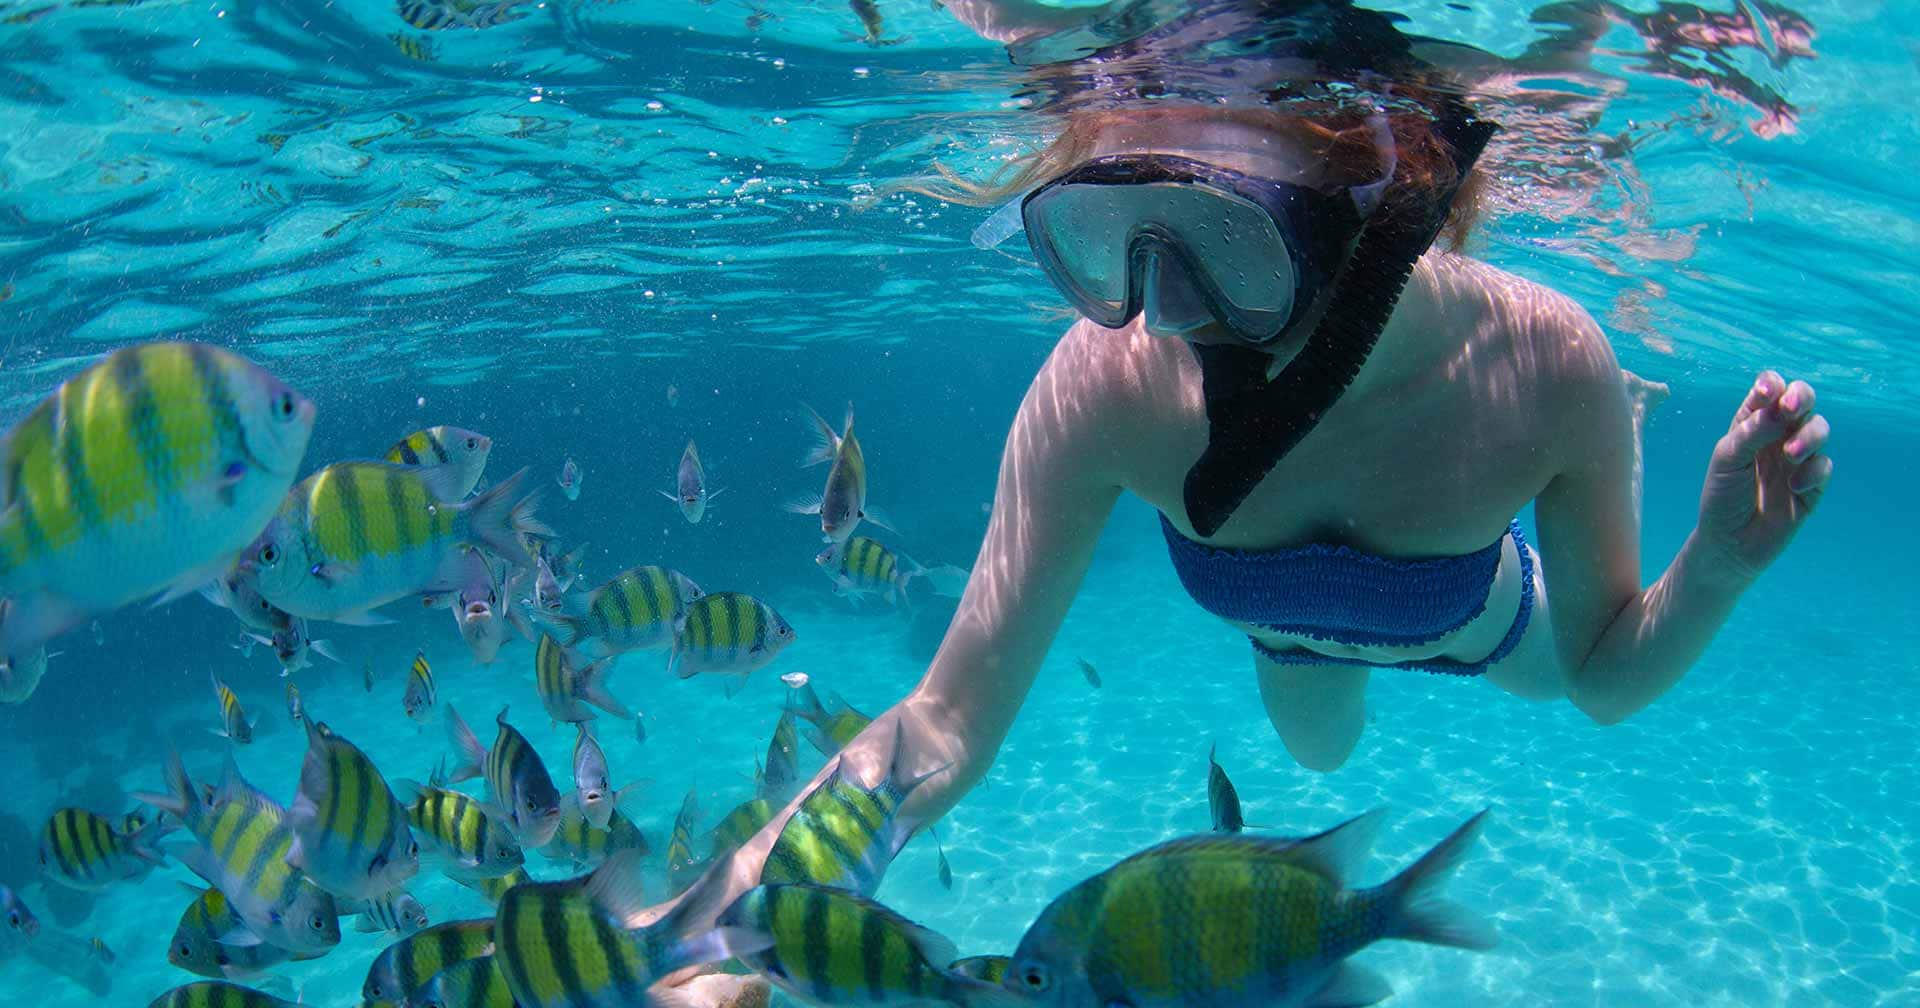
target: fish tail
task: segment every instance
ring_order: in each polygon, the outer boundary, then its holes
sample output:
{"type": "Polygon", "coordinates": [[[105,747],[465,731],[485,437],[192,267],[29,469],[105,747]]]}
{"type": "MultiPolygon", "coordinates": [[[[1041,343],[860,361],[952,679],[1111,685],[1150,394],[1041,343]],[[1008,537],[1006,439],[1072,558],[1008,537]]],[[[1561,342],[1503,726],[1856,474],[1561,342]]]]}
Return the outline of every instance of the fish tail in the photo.
{"type": "Polygon", "coordinates": [[[1393,921],[1384,937],[1477,950],[1492,949],[1498,941],[1490,925],[1462,907],[1440,897],[1437,892],[1478,835],[1488,811],[1482,809],[1405,870],[1376,889],[1376,899],[1387,908],[1389,919],[1393,921]]]}
{"type": "Polygon", "coordinates": [[[190,778],[178,751],[170,749],[165,770],[167,792],[163,794],[148,792],[133,792],[132,797],[136,800],[178,818],[182,823],[190,825],[200,810],[201,804],[199,793],[190,778]]]}
{"type": "Polygon", "coordinates": [[[486,749],[450,703],[447,706],[449,738],[453,745],[458,760],[447,780],[454,783],[480,777],[486,754],[486,749]]]}
{"type": "Polygon", "coordinates": [[[810,467],[831,461],[838,451],[841,438],[821,416],[809,406],[802,403],[803,417],[811,426],[814,440],[802,462],[802,467],[810,467]]]}
{"type": "Polygon", "coordinates": [[[575,687],[577,696],[619,718],[632,719],[633,714],[606,689],[605,676],[611,667],[612,658],[605,658],[588,664],[577,670],[575,687]]]}
{"type": "Polygon", "coordinates": [[[527,550],[522,534],[551,536],[553,531],[533,515],[539,499],[537,491],[516,498],[515,493],[527,473],[527,469],[522,469],[463,506],[472,539],[521,568],[533,569],[536,562],[527,550]]]}

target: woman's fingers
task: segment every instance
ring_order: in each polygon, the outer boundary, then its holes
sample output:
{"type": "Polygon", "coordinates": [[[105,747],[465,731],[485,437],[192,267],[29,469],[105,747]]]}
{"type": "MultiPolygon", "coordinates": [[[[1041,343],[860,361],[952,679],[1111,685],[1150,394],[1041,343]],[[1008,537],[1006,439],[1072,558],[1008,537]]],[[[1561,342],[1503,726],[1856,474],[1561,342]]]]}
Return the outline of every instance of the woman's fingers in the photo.
{"type": "Polygon", "coordinates": [[[1811,413],[1814,406],[1815,392],[1807,382],[1798,380],[1793,382],[1779,398],[1777,408],[1782,418],[1789,421],[1797,421],[1811,413]]]}
{"type": "Polygon", "coordinates": [[[1796,466],[1790,478],[1789,485],[1805,511],[1811,511],[1826,489],[1833,471],[1833,462],[1830,456],[1818,453],[1796,466]]]}
{"type": "Polygon", "coordinates": [[[1814,414],[1789,435],[1783,445],[1783,452],[1788,461],[1797,466],[1824,450],[1830,433],[1829,423],[1822,415],[1814,414]]]}
{"type": "Polygon", "coordinates": [[[1782,376],[1770,369],[1759,374],[1733,418],[1730,428],[1736,428],[1753,414],[1776,401],[1786,384],[1782,376]]]}

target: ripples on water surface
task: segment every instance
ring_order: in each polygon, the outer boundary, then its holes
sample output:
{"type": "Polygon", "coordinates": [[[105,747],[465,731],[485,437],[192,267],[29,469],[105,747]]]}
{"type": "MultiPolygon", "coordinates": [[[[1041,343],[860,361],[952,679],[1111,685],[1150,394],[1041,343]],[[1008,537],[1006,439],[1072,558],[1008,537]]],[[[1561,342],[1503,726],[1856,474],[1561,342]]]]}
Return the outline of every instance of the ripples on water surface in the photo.
{"type": "MultiPolygon", "coordinates": [[[[881,1],[890,46],[864,45],[844,4],[671,0],[523,5],[525,18],[485,30],[419,31],[380,2],[151,2],[121,6],[9,3],[0,8],[0,407],[8,423],[83,359],[133,340],[180,335],[241,347],[316,398],[322,414],[309,462],[370,453],[423,423],[460,422],[496,437],[494,473],[579,456],[590,480],[578,506],[549,501],[557,525],[595,545],[589,577],[651,559],[775,599],[802,637],[771,673],[807,668],[877,710],[919,674],[928,641],[823,596],[807,527],[777,510],[809,481],[794,470],[793,402],[858,400],[877,489],[923,559],[966,562],[977,543],[1004,423],[1064,316],[1019,242],[985,254],[966,241],[984,212],[873,191],[938,159],[975,172],[1027,147],[1023,85],[1001,54],[924,4],[881,1]],[[690,528],[657,496],[690,434],[725,494],[690,528]]],[[[1682,689],[1627,727],[1599,733],[1573,716],[1412,680],[1376,686],[1380,724],[1351,768],[1323,779],[1290,768],[1248,702],[1244,647],[1183,605],[1142,629],[1138,598],[1172,589],[1146,516],[1125,510],[991,783],[961,806],[946,841],[960,881],[951,896],[933,887],[931,852],[909,849],[885,895],[980,953],[1005,947],[1054,891],[1134,848],[1202,823],[1200,757],[1215,734],[1256,819],[1304,832],[1381,800],[1403,809],[1368,877],[1404,861],[1479,803],[1500,810],[1458,893],[1499,915],[1513,954],[1478,958],[1421,949],[1373,953],[1409,1004],[1917,1004],[1914,728],[1911,481],[1886,460],[1910,457],[1920,198],[1920,51],[1914,14],[1886,4],[1716,5],[1404,5],[1413,32],[1470,42],[1498,56],[1478,77],[1508,128],[1492,158],[1502,182],[1476,251],[1575,296],[1607,325],[1626,365],[1677,386],[1648,453],[1648,569],[1658,571],[1685,532],[1704,455],[1735,392],[1763,362],[1814,379],[1836,424],[1841,477],[1822,514],[1682,689]],[[1109,686],[1090,698],[1070,662],[1095,656],[1109,686]]],[[[210,664],[270,723],[281,719],[272,671],[224,647],[231,625],[190,601],[159,612],[125,612],[70,637],[31,710],[0,709],[0,741],[19,796],[0,833],[0,882],[23,879],[38,825],[57,797],[115,807],[124,788],[155,786],[161,739],[200,748],[210,664]]],[[[309,704],[344,722],[394,776],[425,774],[441,744],[398,714],[401,671],[417,646],[434,658],[446,696],[478,720],[506,695],[533,717],[523,649],[488,672],[467,667],[450,627],[334,628],[347,660],[304,679],[309,704]],[[372,698],[358,684],[363,662],[388,678],[372,698]]],[[[649,743],[608,742],[615,763],[658,778],[638,818],[659,846],[681,789],[697,782],[718,815],[771,727],[774,686],[730,705],[714,690],[659,682],[640,660],[615,688],[654,715],[649,743]]],[[[128,1004],[184,979],[144,947],[175,912],[108,914],[88,922],[119,950],[128,1004]]],[[[346,1003],[376,945],[353,936],[334,956],[294,971],[319,1003],[346,1003]]],[[[300,740],[271,729],[247,755],[250,775],[290,793],[300,740]]],[[[438,882],[417,890],[442,919],[478,909],[438,882]]],[[[42,982],[18,963],[0,968],[8,991],[42,982]]],[[[172,883],[156,877],[134,894],[170,905],[172,883]]],[[[562,768],[568,743],[558,731],[535,739],[562,768]]]]}

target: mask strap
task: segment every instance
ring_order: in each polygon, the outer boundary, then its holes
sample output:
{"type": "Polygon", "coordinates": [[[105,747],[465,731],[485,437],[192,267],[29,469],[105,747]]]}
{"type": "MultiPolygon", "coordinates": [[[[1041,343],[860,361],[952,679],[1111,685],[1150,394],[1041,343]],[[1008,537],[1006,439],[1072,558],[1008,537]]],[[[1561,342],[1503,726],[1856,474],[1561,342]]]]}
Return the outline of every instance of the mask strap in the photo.
{"type": "MultiPolygon", "coordinates": [[[[1183,496],[1189,523],[1203,539],[1216,533],[1278,462],[1313,430],[1351,384],[1371,353],[1418,260],[1437,236],[1451,201],[1452,191],[1424,207],[1394,206],[1364,230],[1334,290],[1325,315],[1298,355],[1270,381],[1265,378],[1268,355],[1240,346],[1193,346],[1201,367],[1209,427],[1208,446],[1186,475],[1183,496]]],[[[1463,108],[1448,126],[1460,184],[1497,127],[1470,117],[1463,108]]]]}
{"type": "Polygon", "coordinates": [[[996,210],[971,233],[971,243],[977,248],[984,250],[994,249],[1023,228],[1022,208],[1025,198],[1024,194],[1013,199],[996,210]]]}

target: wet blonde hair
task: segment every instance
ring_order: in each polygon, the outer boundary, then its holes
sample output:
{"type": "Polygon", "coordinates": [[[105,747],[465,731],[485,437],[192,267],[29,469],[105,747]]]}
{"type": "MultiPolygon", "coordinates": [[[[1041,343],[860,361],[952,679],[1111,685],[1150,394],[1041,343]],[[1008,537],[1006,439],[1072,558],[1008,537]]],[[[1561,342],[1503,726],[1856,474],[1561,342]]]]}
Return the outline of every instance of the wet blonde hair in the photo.
{"type": "MultiPolygon", "coordinates": [[[[1377,181],[1381,163],[1374,130],[1364,112],[1304,108],[1299,105],[1226,108],[1188,103],[1170,103],[1157,106],[1074,113],[1066,119],[1064,128],[1048,145],[1009,161],[983,180],[970,180],[936,160],[930,174],[897,183],[889,189],[920,193],[946,202],[977,207],[999,206],[1090,158],[1103,134],[1120,127],[1151,129],[1156,123],[1219,118],[1281,134],[1306,151],[1322,170],[1322,181],[1329,185],[1357,185],[1377,181]]],[[[1430,113],[1404,108],[1387,112],[1389,129],[1396,145],[1396,166],[1386,205],[1390,207],[1409,196],[1444,193],[1457,182],[1453,150],[1435,131],[1430,113]]],[[[1478,219],[1487,177],[1475,167],[1453,193],[1441,236],[1449,250],[1459,250],[1478,219]]]]}

